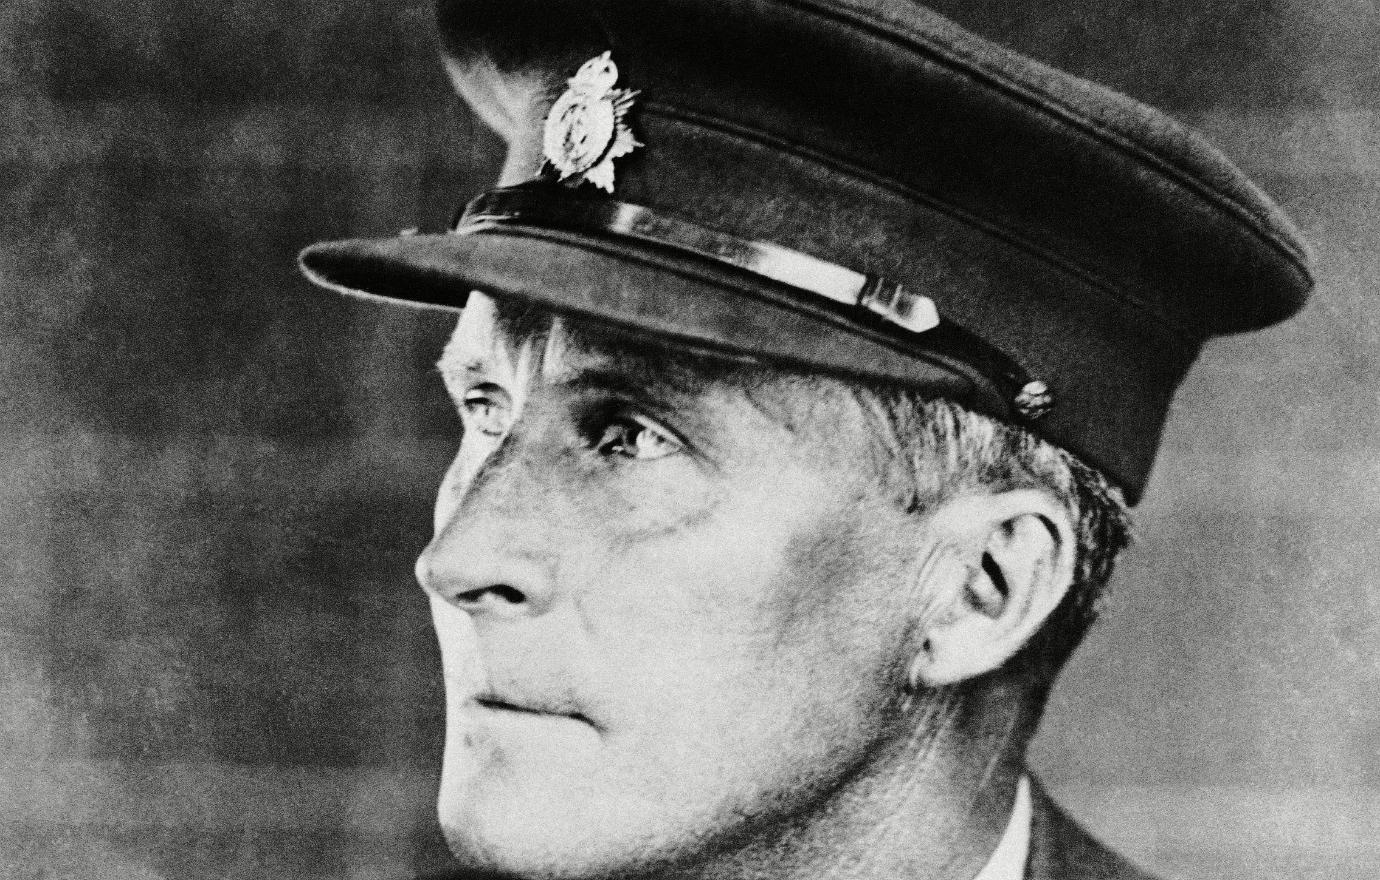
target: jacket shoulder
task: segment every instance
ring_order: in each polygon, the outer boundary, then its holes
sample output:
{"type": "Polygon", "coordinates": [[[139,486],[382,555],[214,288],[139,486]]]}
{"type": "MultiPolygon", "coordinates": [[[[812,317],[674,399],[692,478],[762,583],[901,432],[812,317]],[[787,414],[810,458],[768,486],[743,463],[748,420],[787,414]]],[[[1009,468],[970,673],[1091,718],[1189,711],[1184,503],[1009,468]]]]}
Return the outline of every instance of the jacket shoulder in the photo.
{"type": "Polygon", "coordinates": [[[1032,820],[1027,880],[1161,880],[1140,869],[1123,857],[1104,846],[1056,804],[1038,782],[1031,778],[1032,820]]]}

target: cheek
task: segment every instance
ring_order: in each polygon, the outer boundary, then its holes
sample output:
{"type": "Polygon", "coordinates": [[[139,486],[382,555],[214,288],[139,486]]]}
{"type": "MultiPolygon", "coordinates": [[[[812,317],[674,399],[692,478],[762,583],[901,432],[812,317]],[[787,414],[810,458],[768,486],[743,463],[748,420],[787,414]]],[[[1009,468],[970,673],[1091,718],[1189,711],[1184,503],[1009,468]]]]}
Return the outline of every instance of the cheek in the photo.
{"type": "Polygon", "coordinates": [[[637,742],[639,758],[656,774],[681,779],[695,773],[750,787],[781,788],[798,786],[800,773],[826,777],[864,752],[873,735],[889,678],[888,632],[871,596],[876,593],[876,574],[865,564],[867,543],[832,499],[820,499],[816,480],[792,483],[777,479],[757,493],[738,492],[697,524],[646,537],[625,540],[603,560],[601,588],[582,599],[583,615],[609,676],[602,684],[616,699],[616,710],[610,713],[637,742]]]}
{"type": "Polygon", "coordinates": [[[783,554],[783,580],[799,587],[780,590],[778,600],[785,641],[813,646],[809,656],[834,657],[841,663],[860,659],[885,671],[887,666],[871,662],[895,648],[906,617],[901,598],[903,586],[897,561],[901,556],[886,530],[878,526],[890,513],[864,505],[844,507],[815,525],[792,536],[783,554]]]}
{"type": "Polygon", "coordinates": [[[880,735],[884,711],[896,695],[897,659],[905,618],[896,604],[894,578],[885,553],[869,526],[875,517],[849,508],[835,508],[790,535],[780,552],[780,564],[763,615],[772,621],[773,637],[758,656],[757,663],[791,700],[797,724],[820,748],[845,750],[860,747],[880,735]]]}
{"type": "Polygon", "coordinates": [[[708,479],[701,466],[685,456],[675,456],[645,465],[611,466],[603,462],[582,466],[574,461],[565,465],[564,470],[573,475],[572,508],[585,529],[598,536],[599,542],[615,555],[628,557],[635,564],[639,553],[656,553],[658,540],[685,538],[693,543],[698,530],[713,519],[727,497],[723,487],[708,479]]]}

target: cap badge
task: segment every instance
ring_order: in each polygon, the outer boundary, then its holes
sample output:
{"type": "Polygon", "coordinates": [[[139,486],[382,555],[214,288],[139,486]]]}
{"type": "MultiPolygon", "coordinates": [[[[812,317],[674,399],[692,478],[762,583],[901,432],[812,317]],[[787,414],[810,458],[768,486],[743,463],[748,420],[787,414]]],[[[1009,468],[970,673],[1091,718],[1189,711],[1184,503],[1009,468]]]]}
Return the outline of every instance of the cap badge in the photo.
{"type": "Polygon", "coordinates": [[[629,154],[640,145],[627,125],[626,118],[637,92],[627,89],[613,88],[618,78],[618,71],[609,51],[583,64],[568,82],[568,87],[551,108],[545,120],[543,146],[545,159],[558,173],[561,181],[576,184],[587,181],[612,194],[614,187],[613,160],[629,154]]]}
{"type": "Polygon", "coordinates": [[[1054,406],[1054,396],[1052,391],[1044,381],[1034,380],[1026,383],[1015,397],[1015,405],[1020,415],[1028,419],[1039,419],[1049,412],[1054,406]]]}

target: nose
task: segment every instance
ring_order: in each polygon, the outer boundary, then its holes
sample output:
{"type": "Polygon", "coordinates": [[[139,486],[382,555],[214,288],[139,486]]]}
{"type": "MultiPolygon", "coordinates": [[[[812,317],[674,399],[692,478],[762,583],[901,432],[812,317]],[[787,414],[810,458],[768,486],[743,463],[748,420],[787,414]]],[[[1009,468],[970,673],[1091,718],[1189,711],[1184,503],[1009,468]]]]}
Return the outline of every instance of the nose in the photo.
{"type": "Polygon", "coordinates": [[[436,534],[416,562],[416,576],[424,591],[476,618],[498,619],[540,615],[549,609],[555,593],[556,559],[549,520],[552,510],[541,502],[543,493],[521,476],[522,468],[509,465],[496,468],[481,475],[468,486],[452,490],[463,494],[453,504],[438,498],[438,509],[446,512],[438,518],[436,534]]]}
{"type": "Polygon", "coordinates": [[[527,554],[511,546],[503,528],[492,525],[482,524],[473,528],[448,530],[432,540],[416,561],[416,576],[423,589],[450,605],[473,615],[500,618],[539,615],[549,608],[553,591],[551,567],[547,560],[527,554]]]}

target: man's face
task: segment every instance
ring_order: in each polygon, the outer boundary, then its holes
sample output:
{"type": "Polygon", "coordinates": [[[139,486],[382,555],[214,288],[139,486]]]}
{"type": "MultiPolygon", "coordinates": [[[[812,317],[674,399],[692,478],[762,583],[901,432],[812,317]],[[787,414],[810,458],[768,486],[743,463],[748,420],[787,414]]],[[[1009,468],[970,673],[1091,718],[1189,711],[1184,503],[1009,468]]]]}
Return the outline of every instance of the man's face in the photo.
{"type": "Polygon", "coordinates": [[[859,419],[826,420],[848,406],[841,398],[788,407],[801,418],[783,418],[762,402],[775,392],[654,374],[634,358],[568,341],[558,324],[549,338],[514,347],[498,331],[492,301],[475,294],[465,311],[440,365],[465,427],[461,446],[436,501],[436,536],[417,564],[428,593],[446,668],[447,740],[439,807],[442,828],[461,863],[508,872],[572,876],[695,857],[751,822],[788,818],[823,801],[896,734],[906,616],[898,611],[898,583],[917,536],[913,525],[873,490],[861,463],[867,443],[859,419]]]}

